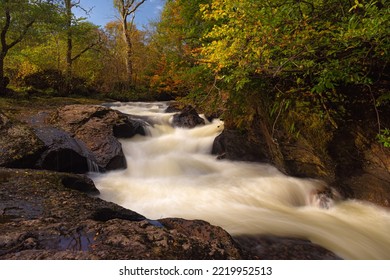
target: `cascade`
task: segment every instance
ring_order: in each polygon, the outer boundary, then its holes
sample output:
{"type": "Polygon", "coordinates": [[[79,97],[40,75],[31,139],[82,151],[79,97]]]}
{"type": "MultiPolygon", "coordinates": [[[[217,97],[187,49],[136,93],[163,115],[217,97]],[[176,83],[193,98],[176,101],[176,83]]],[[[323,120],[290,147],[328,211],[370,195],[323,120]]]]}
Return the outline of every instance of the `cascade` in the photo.
{"type": "Polygon", "coordinates": [[[87,157],[87,162],[88,170],[89,172],[98,173],[100,172],[100,169],[96,162],[88,158],[87,157]]]}
{"type": "Polygon", "coordinates": [[[114,202],[154,220],[167,217],[176,217],[190,219],[201,219],[222,227],[232,235],[249,234],[270,234],[280,236],[304,238],[320,245],[347,259],[390,259],[390,212],[372,204],[355,200],[333,201],[318,194],[325,184],[316,180],[289,177],[281,173],[274,167],[266,164],[218,160],[210,153],[214,139],[223,129],[223,122],[216,120],[191,129],[175,128],[170,125],[174,113],[165,113],[168,103],[115,103],[115,109],[141,118],[150,123],[148,136],[138,136],[121,141],[128,165],[128,169],[91,175],[103,199],[114,202]]]}

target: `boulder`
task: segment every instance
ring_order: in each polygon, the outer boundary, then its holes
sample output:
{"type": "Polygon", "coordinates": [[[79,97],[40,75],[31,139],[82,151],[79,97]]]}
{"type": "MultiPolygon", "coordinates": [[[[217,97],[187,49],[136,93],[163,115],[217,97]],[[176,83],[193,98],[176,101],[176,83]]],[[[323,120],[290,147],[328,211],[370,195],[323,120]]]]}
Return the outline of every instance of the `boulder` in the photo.
{"type": "MultiPolygon", "coordinates": [[[[239,259],[244,257],[244,253],[229,234],[221,228],[212,225],[207,222],[200,220],[194,220],[190,221],[184,219],[172,218],[162,219],[158,220],[163,226],[171,232],[174,232],[186,236],[190,236],[193,241],[197,244],[199,244],[198,247],[193,246],[189,243],[182,245],[182,249],[192,259],[202,259],[206,256],[212,256],[213,259],[239,259]]],[[[210,257],[206,257],[207,260],[210,257]]]]}
{"type": "Polygon", "coordinates": [[[45,150],[41,155],[36,164],[36,168],[57,171],[77,173],[85,173],[89,171],[99,171],[92,168],[94,164],[95,160],[94,156],[85,145],[84,143],[77,139],[71,137],[69,133],[66,132],[53,127],[39,127],[34,130],[39,139],[43,141],[45,145],[45,150]]]}
{"type": "Polygon", "coordinates": [[[256,258],[264,260],[339,260],[341,258],[330,251],[309,241],[295,238],[261,235],[253,236],[238,236],[233,238],[241,247],[249,252],[256,258]]]}
{"type": "Polygon", "coordinates": [[[44,149],[44,143],[40,140],[29,126],[14,120],[11,121],[6,115],[0,112],[0,166],[4,167],[23,168],[32,168],[44,149]]]}
{"type": "Polygon", "coordinates": [[[69,133],[74,138],[83,142],[87,148],[91,151],[97,164],[101,170],[109,170],[126,168],[126,160],[120,143],[117,138],[131,137],[137,134],[146,135],[141,122],[132,119],[128,116],[119,112],[102,106],[92,105],[69,105],[58,109],[49,119],[49,123],[69,133]]]}
{"type": "Polygon", "coordinates": [[[365,129],[360,125],[349,125],[351,126],[341,128],[335,136],[330,146],[329,153],[335,163],[337,175],[335,184],[344,197],[365,200],[386,207],[390,207],[390,150],[382,146],[375,139],[375,132],[370,129],[365,129]]]}
{"type": "Polygon", "coordinates": [[[283,156],[284,164],[284,171],[288,174],[298,177],[309,178],[314,178],[324,180],[328,182],[333,182],[335,177],[333,165],[330,158],[320,154],[313,145],[307,144],[307,142],[302,138],[292,142],[284,143],[280,149],[283,156]]]}
{"type": "Polygon", "coordinates": [[[182,106],[179,103],[175,102],[171,102],[167,108],[165,109],[165,113],[177,113],[181,111],[182,110],[182,106]]]}
{"type": "Polygon", "coordinates": [[[205,124],[205,120],[199,116],[196,110],[196,109],[191,106],[186,106],[181,112],[176,114],[173,116],[172,125],[175,127],[177,127],[192,128],[198,125],[203,125],[205,124]]]}
{"type": "Polygon", "coordinates": [[[223,159],[243,161],[264,162],[268,162],[265,149],[257,144],[251,141],[249,141],[247,136],[242,134],[238,131],[225,129],[220,135],[215,138],[212,149],[212,154],[217,155],[218,159],[223,159]]]}
{"type": "Polygon", "coordinates": [[[92,191],[91,186],[87,187],[90,183],[82,176],[47,171],[0,169],[0,239],[0,259],[239,259],[243,257],[240,248],[224,230],[202,221],[188,221],[180,219],[165,219],[158,221],[151,221],[137,213],[101,199],[87,195],[92,191]]]}

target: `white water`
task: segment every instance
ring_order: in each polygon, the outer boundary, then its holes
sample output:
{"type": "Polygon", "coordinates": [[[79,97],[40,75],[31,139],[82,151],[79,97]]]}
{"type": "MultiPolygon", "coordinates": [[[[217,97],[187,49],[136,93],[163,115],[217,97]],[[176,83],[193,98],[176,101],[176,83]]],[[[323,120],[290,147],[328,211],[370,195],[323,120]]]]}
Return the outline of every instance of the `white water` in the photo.
{"type": "Polygon", "coordinates": [[[329,209],[320,208],[316,190],[323,188],[323,182],[293,178],[282,174],[270,165],[228,161],[215,159],[210,153],[213,140],[223,130],[223,122],[217,121],[192,129],[172,128],[169,123],[173,114],[163,113],[167,105],[163,103],[126,103],[114,108],[127,113],[141,116],[156,124],[150,127],[150,136],[138,136],[122,142],[128,165],[127,170],[91,175],[103,199],[114,202],[152,219],[168,217],[179,217],[189,219],[201,219],[222,227],[233,235],[246,234],[272,234],[282,236],[306,238],[334,252],[344,259],[390,259],[390,212],[386,210],[368,203],[353,200],[330,203],[329,209]]]}

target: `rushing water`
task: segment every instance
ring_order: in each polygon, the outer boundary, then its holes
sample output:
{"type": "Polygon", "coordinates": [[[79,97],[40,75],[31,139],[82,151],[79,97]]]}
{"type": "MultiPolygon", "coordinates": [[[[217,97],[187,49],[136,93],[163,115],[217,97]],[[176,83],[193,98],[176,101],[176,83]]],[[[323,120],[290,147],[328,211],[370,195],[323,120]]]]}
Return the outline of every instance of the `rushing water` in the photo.
{"type": "Polygon", "coordinates": [[[284,175],[270,165],[219,160],[210,154],[213,140],[223,129],[223,123],[218,120],[193,129],[173,128],[170,124],[173,113],[164,113],[167,103],[119,103],[114,105],[117,110],[140,117],[151,124],[148,128],[150,136],[138,136],[122,141],[128,165],[126,170],[90,175],[101,192],[101,197],[135,211],[151,219],[157,219],[167,217],[179,217],[189,219],[201,219],[222,227],[233,235],[246,234],[272,234],[282,236],[306,238],[326,248],[347,259],[390,259],[390,212],[384,209],[365,202],[353,200],[337,202],[329,202],[328,208],[322,208],[316,195],[318,189],[323,188],[323,183],[315,180],[293,178],[284,175]]]}

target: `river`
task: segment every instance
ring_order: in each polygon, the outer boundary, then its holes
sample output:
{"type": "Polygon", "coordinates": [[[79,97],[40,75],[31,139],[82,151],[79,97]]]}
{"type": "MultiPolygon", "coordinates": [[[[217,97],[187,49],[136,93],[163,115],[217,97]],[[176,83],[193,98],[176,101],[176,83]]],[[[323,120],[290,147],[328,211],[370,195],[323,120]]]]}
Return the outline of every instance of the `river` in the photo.
{"type": "Polygon", "coordinates": [[[338,201],[328,201],[326,207],[321,207],[320,199],[317,195],[317,190],[323,188],[324,183],[316,180],[295,178],[284,175],[272,166],[265,164],[219,160],[211,154],[212,144],[215,138],[223,129],[223,122],[216,120],[192,129],[173,128],[170,123],[174,113],[164,113],[168,103],[115,103],[111,105],[114,109],[136,116],[150,123],[147,136],[137,136],[121,141],[128,165],[126,170],[91,175],[104,200],[111,201],[141,214],[150,219],[158,219],[168,217],[178,217],[188,219],[201,219],[222,227],[232,235],[249,234],[270,234],[280,236],[305,238],[330,250],[345,259],[390,259],[390,211],[366,202],[354,200],[338,201]]]}

